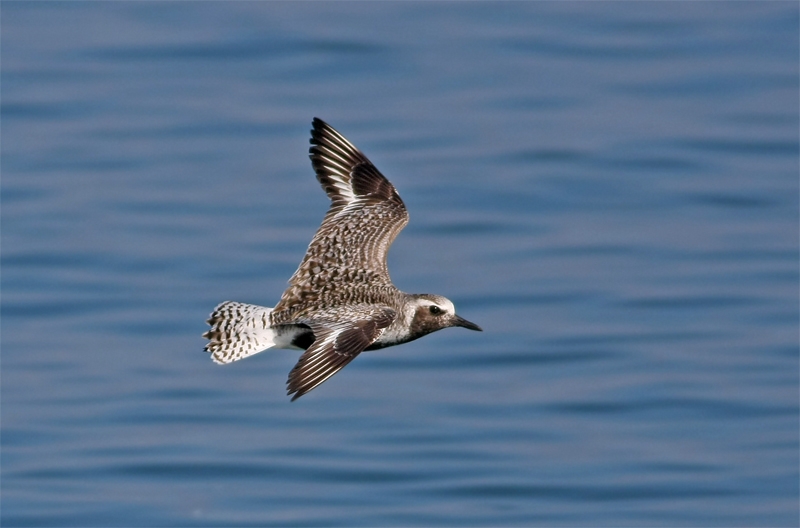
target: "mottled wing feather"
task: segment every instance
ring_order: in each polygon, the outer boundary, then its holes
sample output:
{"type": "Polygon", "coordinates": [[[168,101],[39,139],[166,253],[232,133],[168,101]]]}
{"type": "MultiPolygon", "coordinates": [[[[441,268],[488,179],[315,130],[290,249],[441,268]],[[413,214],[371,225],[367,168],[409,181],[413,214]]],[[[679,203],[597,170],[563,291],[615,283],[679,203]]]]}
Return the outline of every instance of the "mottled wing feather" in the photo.
{"type": "Polygon", "coordinates": [[[377,339],[396,317],[396,312],[385,306],[359,306],[348,307],[346,314],[329,312],[323,312],[313,319],[304,319],[303,323],[308,325],[315,334],[315,341],[302,355],[290,373],[287,382],[287,392],[294,400],[312,390],[328,379],[340,370],[377,339]]]}
{"type": "MultiPolygon", "coordinates": [[[[368,206],[376,206],[370,210],[382,219],[381,225],[386,235],[390,237],[390,243],[408,221],[407,211],[395,188],[380,172],[361,151],[329,125],[316,117],[312,123],[310,157],[318,180],[332,202],[320,230],[336,217],[334,223],[346,222],[351,210],[368,206]]],[[[376,261],[385,261],[386,254],[373,256],[376,261]]]]}
{"type": "Polygon", "coordinates": [[[407,211],[395,188],[356,147],[326,123],[315,118],[313,124],[310,155],[318,180],[332,202],[322,224],[313,238],[304,257],[272,315],[272,324],[284,324],[293,322],[312,307],[363,302],[386,302],[385,296],[394,291],[386,263],[389,247],[408,221],[407,211]]]}

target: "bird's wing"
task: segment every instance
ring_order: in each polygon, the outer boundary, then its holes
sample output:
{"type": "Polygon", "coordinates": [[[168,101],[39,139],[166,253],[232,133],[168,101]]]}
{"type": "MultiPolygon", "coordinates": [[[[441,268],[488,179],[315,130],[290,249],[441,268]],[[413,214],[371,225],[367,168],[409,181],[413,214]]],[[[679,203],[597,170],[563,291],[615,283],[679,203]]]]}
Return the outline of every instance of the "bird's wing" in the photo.
{"type": "Polygon", "coordinates": [[[335,287],[342,286],[342,291],[353,291],[352,285],[391,286],[387,263],[388,249],[398,234],[408,222],[408,216],[404,203],[393,186],[375,167],[364,154],[345,138],[322,120],[314,118],[311,136],[310,157],[319,182],[332,201],[331,206],[308,248],[306,255],[289,282],[289,286],[275,310],[276,323],[285,322],[281,318],[281,311],[307,301],[314,302],[325,284],[336,297],[335,287]]]}
{"type": "Polygon", "coordinates": [[[314,331],[315,341],[301,356],[288,376],[287,387],[287,395],[293,395],[292,401],[317,387],[340,370],[377,339],[396,317],[396,312],[389,307],[381,306],[356,305],[347,308],[346,313],[319,313],[312,319],[302,321],[314,331]]]}

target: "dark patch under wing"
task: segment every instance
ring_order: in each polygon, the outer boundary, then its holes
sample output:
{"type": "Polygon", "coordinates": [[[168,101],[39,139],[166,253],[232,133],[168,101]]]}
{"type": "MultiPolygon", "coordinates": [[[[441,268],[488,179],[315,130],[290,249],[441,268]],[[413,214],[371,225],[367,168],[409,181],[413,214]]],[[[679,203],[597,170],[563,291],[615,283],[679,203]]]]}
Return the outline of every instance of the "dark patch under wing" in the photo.
{"type": "MultiPolygon", "coordinates": [[[[335,321],[323,320],[309,320],[305,322],[313,331],[315,335],[314,343],[304,352],[290,373],[287,382],[287,395],[293,395],[292,401],[314,389],[344,367],[381,335],[383,329],[389,326],[395,320],[396,312],[389,307],[369,306],[355,306],[345,314],[345,321],[339,317],[335,321]]],[[[322,314],[326,316],[333,314],[322,314]]]]}

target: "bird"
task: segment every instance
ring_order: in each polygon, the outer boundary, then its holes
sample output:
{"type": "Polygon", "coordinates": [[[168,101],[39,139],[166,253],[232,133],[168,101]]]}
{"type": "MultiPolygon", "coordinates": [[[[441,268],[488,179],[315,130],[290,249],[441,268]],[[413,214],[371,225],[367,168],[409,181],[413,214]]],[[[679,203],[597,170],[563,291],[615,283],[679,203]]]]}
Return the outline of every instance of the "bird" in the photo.
{"type": "Polygon", "coordinates": [[[386,264],[388,249],[409,220],[406,207],[395,188],[358,148],[323,120],[313,118],[309,154],[317,179],[331,201],[331,205],[282,297],[273,308],[227,300],[216,307],[207,322],[211,328],[202,335],[208,342],[204,349],[217,364],[229,364],[271,348],[299,349],[304,351],[288,376],[287,393],[292,402],[317,387],[342,369],[362,352],[403,344],[448,327],[459,327],[482,332],[480,327],[456,314],[454,304],[442,295],[405,293],[394,287],[386,264]]]}

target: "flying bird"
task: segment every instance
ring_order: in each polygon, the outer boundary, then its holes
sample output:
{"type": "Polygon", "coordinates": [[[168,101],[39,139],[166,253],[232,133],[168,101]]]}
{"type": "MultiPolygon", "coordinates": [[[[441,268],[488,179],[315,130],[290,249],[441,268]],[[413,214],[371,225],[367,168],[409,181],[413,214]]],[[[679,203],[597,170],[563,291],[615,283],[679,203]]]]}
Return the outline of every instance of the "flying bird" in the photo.
{"type": "Polygon", "coordinates": [[[272,348],[305,349],[288,376],[287,391],[293,401],[320,385],[357,357],[362,351],[378,349],[408,342],[444,328],[459,327],[481,331],[479,326],[458,316],[451,301],[440,295],[403,293],[392,284],[387,267],[387,253],[393,241],[408,222],[407,210],[397,191],[360,150],[324,121],[314,118],[311,133],[310,158],[318,180],[332,202],[303,259],[275,308],[229,301],[219,304],[206,322],[212,327],[202,335],[209,341],[205,349],[216,363],[227,364],[272,348]]]}

